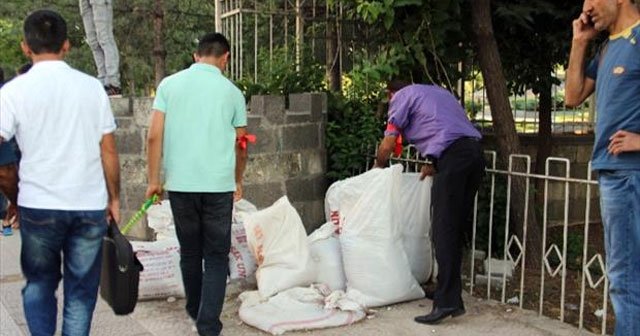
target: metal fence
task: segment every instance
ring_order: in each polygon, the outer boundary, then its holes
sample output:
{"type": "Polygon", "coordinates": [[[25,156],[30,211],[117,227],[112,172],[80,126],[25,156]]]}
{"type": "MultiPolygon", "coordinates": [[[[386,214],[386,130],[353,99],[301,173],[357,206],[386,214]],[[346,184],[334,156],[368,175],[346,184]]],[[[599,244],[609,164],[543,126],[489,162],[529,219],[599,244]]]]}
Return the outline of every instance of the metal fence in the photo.
{"type": "MultiPolygon", "coordinates": [[[[351,1],[303,0],[215,0],[216,10],[216,29],[226,35],[231,43],[231,59],[229,73],[231,79],[259,83],[274,75],[260,70],[265,67],[271,68],[273,61],[285,57],[285,62],[298,70],[303,62],[315,62],[324,66],[328,74],[335,70],[344,82],[343,74],[349,71],[362,55],[375,55],[377,49],[365,38],[374,31],[370,26],[347,15],[348,11],[353,9],[355,3],[351,1]],[[303,52],[308,52],[312,57],[303,59],[303,52]]],[[[469,66],[470,71],[466,79],[458,83],[458,94],[471,118],[478,127],[487,133],[492,131],[493,121],[482,78],[476,64],[472,60],[467,64],[459,64],[461,69],[469,66]]],[[[589,103],[577,109],[564,109],[564,85],[553,85],[552,133],[592,134],[595,114],[589,103]]],[[[537,133],[539,125],[537,97],[530,89],[521,94],[512,94],[510,100],[517,131],[521,133],[537,133]]],[[[554,75],[562,81],[565,73],[559,68],[554,75]]]]}
{"type": "MultiPolygon", "coordinates": [[[[496,300],[508,305],[516,305],[520,308],[538,311],[539,315],[549,316],[574,325],[579,329],[603,334],[612,333],[614,317],[609,313],[608,288],[603,246],[602,227],[597,214],[593,213],[597,203],[598,184],[592,177],[590,164],[586,179],[570,177],[571,162],[566,158],[553,157],[547,158],[544,175],[533,174],[531,156],[515,154],[508,157],[508,169],[498,169],[496,165],[496,152],[488,150],[485,181],[476,198],[473,216],[473,233],[469,255],[465,260],[465,275],[466,287],[473,296],[496,300]],[[525,200],[524,209],[513,209],[510,200],[517,196],[513,187],[516,179],[524,180],[525,190],[522,196],[525,200]],[[530,211],[541,212],[542,221],[536,227],[541,233],[541,241],[533,241],[528,235],[534,227],[527,220],[530,211]],[[562,203],[561,220],[553,220],[550,211],[551,204],[560,199],[562,203]],[[578,222],[569,220],[570,207],[579,207],[584,218],[578,222]],[[523,212],[524,223],[510,223],[510,213],[517,210],[523,212]],[[527,255],[527,244],[539,244],[541,253],[537,255],[527,255]],[[521,236],[514,234],[512,228],[521,226],[521,236]],[[581,245],[574,243],[581,232],[583,238],[581,245]],[[534,185],[543,183],[543,190],[534,190],[534,185]],[[480,250],[480,241],[485,241],[484,250],[480,250]],[[500,248],[494,248],[498,240],[503,244],[500,248]],[[498,212],[498,203],[503,203],[498,212]],[[509,270],[504,272],[505,263],[509,270]]],[[[392,158],[391,163],[401,163],[406,171],[418,171],[423,162],[413,146],[408,146],[400,157],[392,158]]],[[[367,168],[371,166],[374,156],[368,156],[367,168]]]]}
{"type": "MultiPolygon", "coordinates": [[[[595,117],[594,103],[591,99],[578,108],[565,108],[564,103],[564,85],[552,85],[551,132],[557,134],[588,134],[593,133],[595,117]]],[[[468,114],[475,124],[483,131],[490,132],[493,126],[493,121],[485,87],[479,71],[475,70],[470,72],[469,76],[459,88],[465,88],[457,94],[461,96],[468,114]]],[[[539,95],[535,94],[530,90],[520,94],[512,93],[509,99],[516,128],[519,133],[537,133],[539,129],[539,118],[538,107],[539,95]]],[[[553,76],[563,81],[564,77],[564,72],[558,69],[553,76]]],[[[472,65],[472,69],[478,68],[472,65]]]]}
{"type": "MultiPolygon", "coordinates": [[[[293,66],[299,67],[305,47],[313,56],[314,60],[322,64],[336,64],[340,69],[350,56],[349,48],[355,39],[349,32],[353,31],[353,21],[344,18],[344,6],[342,1],[310,0],[215,0],[216,8],[216,30],[220,31],[228,37],[231,43],[230,78],[234,80],[251,78],[255,83],[265,79],[260,77],[259,68],[269,64],[276,57],[292,57],[288,61],[293,66]],[[337,45],[333,55],[327,55],[325,48],[327,37],[327,28],[330,25],[336,29],[335,34],[337,45]],[[277,49],[284,49],[286,53],[279,55],[273,54],[277,49]]],[[[348,1],[347,5],[354,5],[348,1]]]]}

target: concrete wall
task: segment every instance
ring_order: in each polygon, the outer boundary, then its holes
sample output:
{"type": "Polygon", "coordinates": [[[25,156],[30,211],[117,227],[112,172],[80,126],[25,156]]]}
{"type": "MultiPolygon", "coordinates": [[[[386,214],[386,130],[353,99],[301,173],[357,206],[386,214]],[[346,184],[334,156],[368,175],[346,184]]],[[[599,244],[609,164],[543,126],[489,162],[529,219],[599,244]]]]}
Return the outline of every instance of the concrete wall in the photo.
{"type": "MultiPolygon", "coordinates": [[[[287,195],[293,205],[298,211],[308,232],[312,230],[324,222],[324,197],[327,187],[325,175],[327,167],[326,162],[325,135],[327,102],[325,94],[315,93],[305,93],[289,95],[289,107],[285,109],[285,96],[253,96],[249,105],[248,120],[248,131],[257,136],[257,143],[249,146],[249,158],[245,174],[244,197],[260,209],[269,206],[280,197],[287,195]]],[[[118,128],[116,132],[116,139],[120,156],[122,187],[121,197],[123,222],[129,219],[142,205],[146,188],[146,139],[153,98],[116,98],[111,101],[118,128]]],[[[152,234],[143,221],[130,232],[131,236],[142,239],[150,239],[152,234]]]]}

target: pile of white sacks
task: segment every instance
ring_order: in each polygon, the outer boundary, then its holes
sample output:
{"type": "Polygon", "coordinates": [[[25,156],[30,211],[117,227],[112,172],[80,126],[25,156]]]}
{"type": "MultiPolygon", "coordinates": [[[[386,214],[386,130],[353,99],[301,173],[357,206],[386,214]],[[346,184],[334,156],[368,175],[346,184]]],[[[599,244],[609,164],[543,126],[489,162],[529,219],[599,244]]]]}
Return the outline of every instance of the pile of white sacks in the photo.
{"type": "MultiPolygon", "coordinates": [[[[156,234],[156,240],[148,242],[142,241],[132,241],[132,246],[144,268],[140,275],[139,300],[171,298],[184,298],[184,290],[180,267],[180,246],[176,235],[174,222],[169,201],[164,199],[160,204],[151,206],[147,213],[147,224],[156,234]]],[[[257,269],[256,261],[248,247],[243,221],[246,215],[257,212],[257,208],[245,199],[234,204],[231,235],[232,241],[229,258],[230,279],[237,279],[250,277],[257,269]]]]}
{"type": "MultiPolygon", "coordinates": [[[[240,317],[245,323],[273,334],[279,334],[293,330],[321,328],[351,324],[364,318],[369,308],[422,298],[424,294],[419,284],[430,280],[434,264],[430,240],[430,179],[420,182],[418,173],[402,173],[402,166],[396,165],[389,168],[371,170],[361,175],[334,183],[327,192],[325,202],[327,223],[308,236],[299,215],[285,196],[269,207],[259,211],[247,201],[235,202],[232,229],[232,246],[229,256],[230,276],[232,280],[250,277],[255,273],[258,290],[241,293],[240,317]]],[[[164,271],[164,287],[154,284],[161,276],[144,275],[151,269],[154,274],[157,267],[148,267],[152,259],[178,246],[172,224],[164,225],[160,217],[167,213],[168,204],[163,204],[149,211],[149,224],[158,234],[158,242],[133,244],[146,270],[141,274],[140,291],[141,298],[166,296],[169,291],[172,296],[183,296],[177,253],[173,250],[176,259],[161,264],[173,269],[164,271]]]]}
{"type": "Polygon", "coordinates": [[[134,250],[137,256],[143,265],[143,270],[140,274],[139,293],[138,300],[184,297],[184,291],[179,264],[180,258],[179,252],[180,248],[176,235],[170,205],[168,200],[164,200],[158,205],[154,205],[149,208],[147,215],[148,224],[156,233],[156,241],[149,242],[135,241],[131,242],[134,250]]]}
{"type": "Polygon", "coordinates": [[[365,317],[367,308],[387,305],[421,298],[425,295],[418,283],[426,283],[432,275],[433,261],[430,240],[430,179],[420,182],[418,174],[403,174],[401,165],[383,169],[374,169],[358,176],[334,183],[327,192],[325,203],[327,222],[307,237],[301,219],[286,197],[281,198],[270,207],[244,217],[248,246],[258,265],[256,273],[258,290],[241,294],[240,318],[246,323],[276,335],[291,330],[319,328],[350,324],[365,317]]]}

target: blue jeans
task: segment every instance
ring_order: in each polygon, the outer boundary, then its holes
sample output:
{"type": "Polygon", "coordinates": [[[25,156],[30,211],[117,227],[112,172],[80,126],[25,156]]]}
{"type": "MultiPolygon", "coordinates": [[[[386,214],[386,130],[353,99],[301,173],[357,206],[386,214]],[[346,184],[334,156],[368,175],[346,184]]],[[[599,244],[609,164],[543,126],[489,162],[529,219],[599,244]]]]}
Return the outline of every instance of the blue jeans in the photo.
{"type": "Polygon", "coordinates": [[[195,322],[199,335],[219,335],[222,329],[222,324],[219,318],[222,310],[225,295],[228,270],[228,258],[231,242],[231,223],[233,203],[233,193],[194,193],[168,192],[180,247],[181,259],[180,263],[186,298],[186,311],[195,322]]]}
{"type": "Polygon", "coordinates": [[[616,318],[615,336],[637,335],[640,328],[640,170],[621,170],[619,171],[600,171],[599,176],[601,212],[605,231],[605,244],[607,271],[610,286],[609,291],[616,318]]]}
{"type": "Polygon", "coordinates": [[[54,335],[56,329],[57,303],[56,290],[60,280],[64,276],[64,305],[62,335],[89,335],[91,321],[96,302],[101,268],[102,241],[107,229],[105,211],[70,211],[35,209],[20,207],[19,212],[20,217],[22,246],[21,253],[21,262],[22,270],[27,282],[22,291],[25,315],[30,333],[35,336],[54,335]],[[64,266],[63,276],[61,272],[61,261],[64,266]]]}

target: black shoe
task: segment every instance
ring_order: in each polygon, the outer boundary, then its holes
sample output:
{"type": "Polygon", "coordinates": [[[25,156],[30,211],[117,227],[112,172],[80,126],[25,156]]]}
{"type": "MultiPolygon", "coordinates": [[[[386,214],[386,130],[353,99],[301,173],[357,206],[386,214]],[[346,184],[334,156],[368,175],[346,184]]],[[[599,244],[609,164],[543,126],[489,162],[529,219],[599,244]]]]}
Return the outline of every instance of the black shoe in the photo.
{"type": "Polygon", "coordinates": [[[113,85],[108,85],[104,87],[107,94],[110,98],[121,98],[122,96],[122,91],[120,87],[112,86],[113,85]]]}
{"type": "Polygon", "coordinates": [[[447,317],[451,316],[453,318],[465,314],[466,312],[464,308],[441,308],[435,307],[430,314],[416,317],[414,319],[415,322],[423,324],[427,324],[432,325],[437,324],[447,317]]]}

